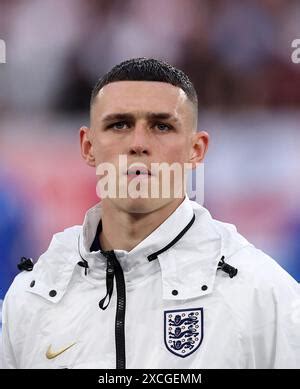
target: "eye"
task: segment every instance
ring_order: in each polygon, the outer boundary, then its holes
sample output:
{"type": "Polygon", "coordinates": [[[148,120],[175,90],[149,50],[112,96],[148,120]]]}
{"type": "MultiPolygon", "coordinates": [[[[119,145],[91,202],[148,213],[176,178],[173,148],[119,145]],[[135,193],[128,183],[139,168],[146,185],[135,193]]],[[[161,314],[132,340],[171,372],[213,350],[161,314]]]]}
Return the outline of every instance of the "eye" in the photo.
{"type": "Polygon", "coordinates": [[[118,122],[110,124],[107,128],[110,128],[118,130],[122,130],[128,128],[128,123],[124,121],[120,121],[122,122],[118,122]]]}
{"type": "Polygon", "coordinates": [[[156,123],[156,125],[155,125],[157,129],[161,132],[166,132],[172,129],[173,128],[169,125],[164,123],[156,123]]]}

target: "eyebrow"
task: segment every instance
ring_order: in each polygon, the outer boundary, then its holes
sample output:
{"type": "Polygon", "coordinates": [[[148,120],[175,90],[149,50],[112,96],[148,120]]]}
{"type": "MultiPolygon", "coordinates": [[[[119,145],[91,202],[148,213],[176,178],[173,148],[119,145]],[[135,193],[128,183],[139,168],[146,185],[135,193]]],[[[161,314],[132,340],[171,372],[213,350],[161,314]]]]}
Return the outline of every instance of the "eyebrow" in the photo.
{"type": "MultiPolygon", "coordinates": [[[[145,116],[148,120],[152,121],[157,120],[170,120],[174,122],[178,122],[180,120],[173,115],[169,113],[165,112],[157,112],[159,113],[151,112],[147,112],[142,116],[145,116]]],[[[114,114],[109,114],[105,116],[102,120],[102,122],[110,122],[115,120],[122,121],[126,121],[126,120],[130,121],[134,121],[136,117],[135,116],[134,114],[130,113],[112,113],[114,114]]]]}

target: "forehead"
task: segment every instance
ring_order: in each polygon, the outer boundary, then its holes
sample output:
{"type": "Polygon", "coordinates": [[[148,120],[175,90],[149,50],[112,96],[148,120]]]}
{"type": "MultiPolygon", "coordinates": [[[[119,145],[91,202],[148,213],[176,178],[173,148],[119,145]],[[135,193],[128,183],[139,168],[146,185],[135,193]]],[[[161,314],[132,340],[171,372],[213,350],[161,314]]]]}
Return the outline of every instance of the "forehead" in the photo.
{"type": "Polygon", "coordinates": [[[160,112],[169,112],[176,116],[188,114],[191,110],[192,103],[188,100],[186,93],[180,88],[167,83],[147,81],[119,81],[105,85],[99,92],[93,104],[92,111],[97,112],[97,116],[102,113],[104,114],[116,112],[141,112],[145,111],[160,112]]]}

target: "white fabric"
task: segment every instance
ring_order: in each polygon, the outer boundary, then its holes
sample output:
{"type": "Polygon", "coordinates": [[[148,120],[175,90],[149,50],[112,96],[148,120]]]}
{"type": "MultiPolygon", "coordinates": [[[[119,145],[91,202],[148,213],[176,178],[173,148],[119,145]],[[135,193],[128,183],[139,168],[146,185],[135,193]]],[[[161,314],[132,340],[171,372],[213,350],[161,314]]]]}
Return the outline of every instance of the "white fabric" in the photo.
{"type": "MultiPolygon", "coordinates": [[[[238,233],[233,225],[214,220],[206,209],[186,198],[169,218],[131,251],[114,250],[124,272],[126,287],[126,311],[125,322],[126,368],[183,368],[300,368],[300,347],[299,314],[295,315],[294,308],[299,305],[300,291],[298,283],[283,270],[274,260],[252,245],[238,233]],[[188,356],[181,357],[167,349],[164,337],[164,312],[183,310],[203,311],[203,327],[201,321],[199,329],[203,336],[200,346],[188,356]],[[196,218],[193,224],[177,243],[150,263],[146,256],[164,247],[176,237],[192,219],[194,213],[196,218]],[[216,267],[223,254],[226,262],[238,269],[238,273],[233,279],[216,267]],[[177,296],[171,293],[177,289],[177,296]]],[[[111,302],[106,310],[100,310],[98,303],[106,295],[106,258],[99,252],[89,252],[101,215],[101,203],[87,211],[83,226],[74,226],[54,236],[48,249],[39,259],[32,272],[22,272],[16,277],[5,298],[3,309],[3,366],[9,368],[116,368],[115,332],[115,321],[117,294],[115,284],[111,302]],[[54,352],[74,343],[72,347],[53,359],[45,358],[49,345],[54,352]],[[78,249],[89,265],[88,274],[76,263],[81,260],[78,249]],[[54,298],[48,294],[51,290],[58,292],[54,298]],[[35,286],[29,286],[34,279],[35,286]]]]}

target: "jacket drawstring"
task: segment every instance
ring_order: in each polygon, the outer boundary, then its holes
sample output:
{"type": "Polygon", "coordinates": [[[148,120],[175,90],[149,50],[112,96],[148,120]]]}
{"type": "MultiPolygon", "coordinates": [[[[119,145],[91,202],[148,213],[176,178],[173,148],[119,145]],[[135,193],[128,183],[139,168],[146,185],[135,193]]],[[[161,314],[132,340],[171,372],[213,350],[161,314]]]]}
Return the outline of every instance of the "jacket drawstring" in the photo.
{"type": "MultiPolygon", "coordinates": [[[[106,280],[106,294],[104,298],[99,302],[99,307],[103,310],[105,310],[108,306],[110,302],[113,293],[114,279],[115,273],[111,255],[111,253],[109,252],[102,251],[102,253],[107,259],[106,280]],[[108,297],[108,301],[105,305],[105,302],[108,297]]],[[[81,260],[77,264],[85,269],[85,274],[86,276],[89,268],[89,266],[87,260],[85,260],[82,256],[80,252],[80,234],[78,237],[78,251],[81,258],[81,260]]]]}
{"type": "Polygon", "coordinates": [[[20,262],[17,266],[20,271],[26,270],[27,271],[32,271],[32,270],[34,266],[32,258],[22,257],[20,262]]]}
{"type": "Polygon", "coordinates": [[[226,257],[222,256],[221,260],[219,261],[217,270],[221,270],[230,275],[228,276],[231,278],[232,278],[237,275],[238,270],[232,266],[226,263],[225,264],[224,258],[226,257]]]}
{"type": "Polygon", "coordinates": [[[89,267],[88,264],[88,262],[84,259],[82,257],[82,261],[79,261],[77,264],[85,269],[85,276],[87,275],[87,271],[89,267]]]}
{"type": "Polygon", "coordinates": [[[108,306],[110,302],[112,295],[113,291],[114,279],[115,274],[113,265],[109,258],[108,260],[107,258],[106,280],[106,287],[107,291],[105,296],[99,303],[99,307],[103,310],[105,310],[108,306]],[[104,304],[105,302],[108,297],[108,300],[105,306],[104,304]]]}
{"type": "Polygon", "coordinates": [[[88,263],[82,256],[80,252],[80,234],[78,237],[78,251],[80,256],[82,260],[83,261],[79,261],[77,264],[85,269],[85,277],[87,274],[87,272],[89,268],[88,263]]]}

